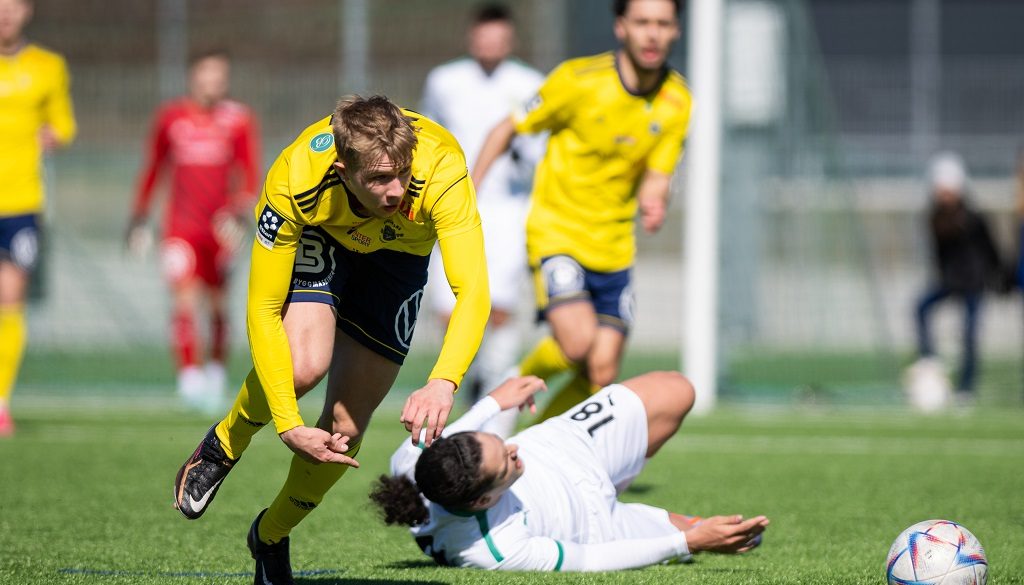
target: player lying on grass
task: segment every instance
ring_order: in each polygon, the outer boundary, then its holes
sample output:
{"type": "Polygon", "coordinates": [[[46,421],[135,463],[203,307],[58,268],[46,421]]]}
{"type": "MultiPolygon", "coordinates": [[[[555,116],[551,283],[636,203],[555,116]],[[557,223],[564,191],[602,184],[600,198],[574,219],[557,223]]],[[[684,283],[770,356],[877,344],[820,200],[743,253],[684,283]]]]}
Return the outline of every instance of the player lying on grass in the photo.
{"type": "Polygon", "coordinates": [[[527,406],[534,410],[533,395],[545,386],[538,377],[511,378],[480,401],[460,419],[445,428],[442,438],[423,450],[406,441],[391,458],[391,476],[380,476],[370,496],[382,510],[386,523],[409,525],[419,547],[441,565],[509,570],[600,571],[617,570],[687,559],[695,552],[743,553],[757,546],[769,522],[766,517],[718,516],[700,519],[641,504],[619,502],[617,496],[630,485],[646,463],[676,431],[693,404],[694,392],[686,378],[675,372],[652,372],[607,387],[567,412],[527,429],[504,442],[497,435],[475,431],[502,409],[527,406]]]}

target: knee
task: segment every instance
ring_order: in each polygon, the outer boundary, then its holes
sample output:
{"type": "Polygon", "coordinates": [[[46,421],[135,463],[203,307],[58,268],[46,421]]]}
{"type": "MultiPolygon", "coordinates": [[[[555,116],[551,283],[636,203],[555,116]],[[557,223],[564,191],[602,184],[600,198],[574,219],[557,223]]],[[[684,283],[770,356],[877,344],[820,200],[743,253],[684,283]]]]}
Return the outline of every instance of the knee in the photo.
{"type": "Polygon", "coordinates": [[[567,360],[575,364],[586,363],[591,344],[591,340],[580,337],[574,337],[574,338],[559,340],[559,346],[567,360]]]}
{"type": "Polygon", "coordinates": [[[691,410],[695,401],[695,390],[688,378],[678,372],[673,371],[660,373],[665,377],[662,386],[665,400],[664,404],[670,415],[676,417],[680,422],[691,410]]]}
{"type": "Polygon", "coordinates": [[[314,388],[323,378],[326,373],[326,367],[309,360],[295,360],[293,367],[293,379],[296,392],[299,396],[314,388]]]}
{"type": "Polygon", "coordinates": [[[678,377],[677,388],[677,398],[680,417],[684,416],[689,413],[693,406],[695,401],[696,392],[691,382],[686,377],[678,373],[674,373],[678,377]]]}

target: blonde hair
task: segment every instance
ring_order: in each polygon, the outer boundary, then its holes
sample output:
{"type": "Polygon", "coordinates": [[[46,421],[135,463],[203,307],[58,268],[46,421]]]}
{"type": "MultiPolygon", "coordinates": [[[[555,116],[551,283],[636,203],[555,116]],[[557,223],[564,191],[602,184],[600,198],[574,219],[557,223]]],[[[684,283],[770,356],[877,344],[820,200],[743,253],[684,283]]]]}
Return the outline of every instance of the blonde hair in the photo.
{"type": "Polygon", "coordinates": [[[364,168],[372,166],[386,156],[396,169],[409,168],[417,142],[416,133],[409,118],[403,114],[400,108],[384,96],[377,95],[367,98],[353,95],[342,98],[336,106],[332,122],[332,128],[339,160],[350,170],[357,173],[364,168]]]}

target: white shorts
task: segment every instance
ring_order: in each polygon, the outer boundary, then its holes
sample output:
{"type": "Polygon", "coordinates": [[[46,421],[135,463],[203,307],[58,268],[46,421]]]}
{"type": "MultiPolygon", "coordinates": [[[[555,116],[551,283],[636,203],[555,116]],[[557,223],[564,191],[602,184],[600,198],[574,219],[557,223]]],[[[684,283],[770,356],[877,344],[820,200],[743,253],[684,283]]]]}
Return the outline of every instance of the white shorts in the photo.
{"type": "MultiPolygon", "coordinates": [[[[482,197],[478,205],[485,241],[485,250],[492,307],[512,312],[518,307],[526,286],[528,271],[525,240],[525,223],[528,201],[526,197],[504,197],[490,198],[482,197]]],[[[443,314],[450,314],[456,302],[447,281],[439,248],[435,246],[429,266],[429,276],[426,293],[433,311],[443,314]]]]}
{"type": "MultiPolygon", "coordinates": [[[[590,437],[594,454],[609,476],[617,494],[623,492],[641,472],[645,464],[648,445],[647,413],[641,400],[633,391],[623,385],[615,384],[608,386],[555,419],[576,429],[577,434],[585,433],[590,437]]],[[[637,503],[623,503],[614,499],[611,503],[611,528],[617,539],[647,538],[676,533],[678,529],[670,521],[668,512],[664,509],[637,503]]]]}
{"type": "Polygon", "coordinates": [[[648,442],[647,415],[642,401],[632,390],[620,384],[612,384],[552,420],[575,429],[577,434],[586,434],[593,447],[593,452],[607,473],[619,494],[639,475],[645,465],[648,442]]]}

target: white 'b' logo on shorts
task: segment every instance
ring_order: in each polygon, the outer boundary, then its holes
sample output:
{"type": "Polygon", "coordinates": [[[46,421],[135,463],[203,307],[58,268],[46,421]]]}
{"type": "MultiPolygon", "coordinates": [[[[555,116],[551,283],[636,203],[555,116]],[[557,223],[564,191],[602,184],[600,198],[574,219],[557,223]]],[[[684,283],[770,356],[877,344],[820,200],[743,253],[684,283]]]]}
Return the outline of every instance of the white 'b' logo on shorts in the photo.
{"type": "Polygon", "coordinates": [[[542,263],[541,270],[543,274],[548,295],[553,298],[559,296],[578,293],[584,290],[585,284],[585,273],[579,263],[569,256],[553,256],[542,263]]]}
{"type": "Polygon", "coordinates": [[[11,257],[14,263],[22,269],[29,270],[34,267],[38,258],[38,241],[35,229],[24,228],[15,233],[11,241],[10,247],[11,257]]]}
{"type": "Polygon", "coordinates": [[[395,334],[398,342],[406,351],[410,348],[419,309],[423,294],[423,289],[420,289],[403,302],[399,308],[395,318],[395,334]]]}
{"type": "Polygon", "coordinates": [[[627,326],[632,326],[635,319],[634,317],[636,304],[634,291],[631,285],[623,289],[619,299],[619,310],[620,316],[627,326]]]}
{"type": "Polygon", "coordinates": [[[319,273],[323,272],[326,266],[323,257],[323,245],[320,241],[310,238],[303,237],[300,242],[295,261],[295,269],[297,272],[312,273],[319,273]]]}

